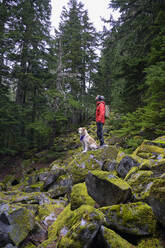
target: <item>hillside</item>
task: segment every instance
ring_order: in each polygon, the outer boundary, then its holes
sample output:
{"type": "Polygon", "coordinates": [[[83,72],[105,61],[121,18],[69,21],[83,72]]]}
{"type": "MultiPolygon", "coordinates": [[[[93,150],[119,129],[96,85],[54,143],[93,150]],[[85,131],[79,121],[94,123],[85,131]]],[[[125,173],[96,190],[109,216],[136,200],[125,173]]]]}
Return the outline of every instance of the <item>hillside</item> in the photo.
{"type": "MultiPolygon", "coordinates": [[[[89,151],[83,154],[81,145],[78,134],[75,132],[58,138],[54,151],[58,157],[52,162],[48,163],[49,158],[48,151],[43,151],[34,155],[30,158],[20,161],[20,166],[15,172],[9,173],[7,177],[1,179],[0,206],[0,247],[5,248],[36,248],[51,248],[60,247],[76,248],[80,247],[97,248],[114,248],[118,247],[123,248],[131,248],[135,247],[140,248],[161,248],[165,247],[165,220],[164,216],[165,206],[165,149],[165,137],[160,137],[154,140],[144,140],[140,146],[131,154],[125,154],[119,145],[112,144],[114,140],[110,135],[110,127],[105,126],[105,139],[108,146],[94,151],[89,151]],[[47,160],[47,164],[42,162],[47,160]]],[[[94,123],[86,127],[92,136],[96,138],[95,127],[94,123]]]]}

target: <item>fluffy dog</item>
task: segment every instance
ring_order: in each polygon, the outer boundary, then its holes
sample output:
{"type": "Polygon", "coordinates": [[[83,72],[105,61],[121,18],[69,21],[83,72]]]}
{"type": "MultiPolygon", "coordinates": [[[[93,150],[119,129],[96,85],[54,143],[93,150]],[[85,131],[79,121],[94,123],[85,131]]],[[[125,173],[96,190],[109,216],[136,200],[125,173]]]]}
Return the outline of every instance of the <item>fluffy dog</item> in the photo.
{"type": "Polygon", "coordinates": [[[80,135],[80,140],[83,144],[84,148],[83,153],[90,149],[97,149],[98,147],[97,143],[96,142],[88,133],[86,129],[87,128],[80,127],[79,129],[78,127],[78,132],[80,135]]]}

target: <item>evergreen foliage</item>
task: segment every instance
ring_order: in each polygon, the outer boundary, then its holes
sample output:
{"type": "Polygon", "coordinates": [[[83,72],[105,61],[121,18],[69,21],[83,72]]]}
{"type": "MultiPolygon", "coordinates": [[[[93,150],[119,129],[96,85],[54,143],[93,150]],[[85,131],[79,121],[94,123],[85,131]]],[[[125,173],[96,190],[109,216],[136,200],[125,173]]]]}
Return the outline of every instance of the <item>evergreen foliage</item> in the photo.
{"type": "MultiPolygon", "coordinates": [[[[164,1],[151,1],[147,0],[143,1],[139,0],[132,1],[124,0],[112,0],[110,6],[114,9],[118,9],[121,14],[119,20],[115,21],[112,18],[110,21],[112,28],[104,33],[102,56],[100,60],[98,74],[100,78],[99,78],[98,82],[102,80],[105,89],[109,88],[109,97],[111,101],[112,108],[121,114],[124,113],[122,120],[121,119],[122,127],[119,131],[120,135],[132,138],[135,135],[141,135],[148,138],[152,138],[157,135],[164,134],[164,110],[165,106],[164,97],[164,86],[165,76],[164,59],[165,51],[164,49],[165,5],[164,1]]],[[[108,92],[104,90],[103,95],[108,92]]]]}
{"type": "Polygon", "coordinates": [[[135,141],[132,137],[141,135],[149,139],[165,133],[164,123],[165,117],[165,95],[164,91],[165,77],[165,4],[163,0],[156,1],[152,0],[113,0],[109,2],[110,10],[119,10],[120,18],[116,21],[111,17],[108,21],[111,29],[104,28],[102,32],[98,33],[89,19],[87,11],[82,3],[77,0],[68,0],[68,5],[63,8],[59,27],[53,38],[50,34],[50,21],[51,9],[50,0],[27,1],[15,0],[1,0],[0,5],[0,134],[0,154],[14,154],[35,148],[40,149],[46,148],[54,143],[54,138],[61,133],[84,124],[87,120],[94,119],[95,104],[94,100],[96,95],[105,95],[106,103],[111,105],[111,110],[118,113],[121,119],[112,120],[116,125],[117,132],[126,138],[128,146],[138,144],[140,137],[135,141]],[[102,45],[100,59],[97,54],[100,41],[102,45]]]}

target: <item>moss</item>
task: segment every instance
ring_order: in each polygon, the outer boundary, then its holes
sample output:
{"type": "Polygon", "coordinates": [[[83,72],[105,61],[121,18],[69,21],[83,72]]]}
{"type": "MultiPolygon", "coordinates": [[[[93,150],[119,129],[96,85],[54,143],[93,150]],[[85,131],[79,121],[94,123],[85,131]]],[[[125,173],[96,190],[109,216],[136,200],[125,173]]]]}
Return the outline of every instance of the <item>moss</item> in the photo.
{"type": "Polygon", "coordinates": [[[128,173],[127,174],[125,178],[123,179],[126,181],[131,178],[131,176],[139,170],[139,168],[137,167],[132,167],[128,173]]]}
{"type": "Polygon", "coordinates": [[[84,223],[89,222],[102,222],[104,217],[102,213],[96,209],[91,206],[85,205],[83,205],[79,208],[73,211],[70,208],[70,203],[61,213],[57,218],[57,219],[49,229],[48,232],[49,241],[60,241],[58,240],[62,238],[61,237],[65,236],[69,238],[70,237],[65,235],[69,234],[68,235],[70,234],[72,239],[76,240],[74,236],[78,237],[77,236],[80,231],[81,233],[81,228],[83,228],[83,231],[86,226],[86,224],[81,226],[81,222],[83,219],[84,223]]]}
{"type": "Polygon", "coordinates": [[[164,245],[162,244],[161,243],[158,239],[154,238],[146,238],[148,239],[141,240],[138,245],[137,248],[164,248],[164,245]]]}
{"type": "Polygon", "coordinates": [[[163,178],[161,179],[155,179],[153,184],[152,185],[150,189],[149,196],[150,194],[150,198],[153,194],[155,199],[156,198],[158,201],[162,202],[160,201],[164,202],[165,196],[165,179],[163,178]]]}
{"type": "Polygon", "coordinates": [[[130,187],[128,183],[121,179],[116,176],[112,175],[110,172],[95,170],[91,172],[93,173],[92,174],[97,177],[103,180],[105,180],[116,185],[122,189],[125,190],[129,189],[130,187]]]}
{"type": "Polygon", "coordinates": [[[146,199],[147,195],[148,197],[150,187],[152,184],[154,179],[152,177],[153,173],[152,171],[148,171],[138,170],[138,171],[132,174],[127,180],[127,181],[131,187],[133,191],[135,198],[139,200],[146,199]]]}
{"type": "Polygon", "coordinates": [[[36,246],[30,242],[23,248],[36,248],[36,246]]]}
{"type": "Polygon", "coordinates": [[[151,160],[147,160],[141,164],[139,168],[142,170],[148,170],[146,169],[154,171],[164,172],[165,163],[165,159],[155,160],[149,159],[151,160]]]}
{"type": "Polygon", "coordinates": [[[44,186],[44,182],[38,182],[38,183],[30,185],[31,186],[26,186],[25,189],[26,192],[38,192],[43,191],[44,186]]]}
{"type": "Polygon", "coordinates": [[[154,215],[150,206],[145,203],[141,202],[137,202],[137,203],[124,204],[109,206],[111,207],[103,207],[99,209],[105,214],[106,222],[103,224],[109,227],[113,227],[118,228],[121,232],[122,230],[124,231],[135,235],[146,234],[152,234],[155,232],[156,228],[156,223],[157,223],[154,215]]]}
{"type": "Polygon", "coordinates": [[[48,204],[40,205],[38,209],[38,213],[37,218],[38,221],[43,220],[48,216],[53,213],[55,213],[53,214],[57,217],[58,215],[64,208],[62,204],[49,204],[51,203],[48,204]]]}
{"type": "Polygon", "coordinates": [[[46,240],[43,242],[38,246],[36,247],[39,248],[56,248],[57,246],[57,242],[55,241],[50,240],[46,240]]]}
{"type": "Polygon", "coordinates": [[[69,164],[67,168],[69,173],[72,175],[73,180],[74,184],[79,183],[84,181],[86,176],[87,175],[89,170],[100,169],[101,169],[101,167],[99,163],[93,159],[94,158],[90,156],[94,152],[90,151],[86,153],[85,153],[80,156],[78,156],[69,164]]]}
{"type": "Polygon", "coordinates": [[[133,154],[140,156],[141,152],[142,153],[144,158],[144,153],[148,154],[147,155],[147,158],[150,153],[152,158],[153,155],[154,156],[161,154],[165,157],[165,152],[164,148],[163,148],[157,145],[160,143],[156,142],[154,143],[150,141],[145,140],[141,145],[142,146],[140,146],[135,150],[133,154]]]}
{"type": "Polygon", "coordinates": [[[96,202],[88,195],[87,189],[85,183],[79,183],[81,184],[77,184],[72,187],[71,198],[71,210],[73,210],[80,207],[80,206],[84,204],[87,205],[94,206],[96,202]]]}
{"type": "Polygon", "coordinates": [[[17,245],[19,245],[21,241],[23,241],[32,229],[34,225],[34,218],[30,212],[30,211],[26,209],[15,205],[13,206],[8,205],[7,208],[8,208],[9,218],[10,223],[11,227],[9,234],[10,237],[13,242],[17,245]]]}
{"type": "Polygon", "coordinates": [[[57,218],[57,219],[54,223],[49,229],[48,233],[48,237],[52,240],[53,238],[53,240],[57,240],[60,233],[59,233],[62,228],[63,227],[64,227],[66,223],[66,225],[70,224],[65,221],[69,218],[70,215],[71,217],[72,212],[70,208],[70,203],[61,213],[57,218]]]}
{"type": "Polygon", "coordinates": [[[154,155],[152,153],[146,152],[139,152],[138,155],[139,156],[142,158],[147,159],[152,157],[154,155]]]}
{"type": "Polygon", "coordinates": [[[120,237],[122,236],[120,236],[113,231],[105,227],[103,227],[102,230],[104,238],[106,241],[107,244],[108,242],[108,247],[117,248],[134,248],[134,246],[127,241],[122,238],[120,237]]]}
{"type": "Polygon", "coordinates": [[[80,241],[76,240],[76,241],[68,237],[62,237],[62,238],[59,245],[57,246],[60,248],[81,248],[82,246],[80,241]]]}
{"type": "Polygon", "coordinates": [[[117,155],[116,162],[119,163],[122,159],[125,155],[126,156],[127,155],[123,152],[125,151],[120,150],[117,155]]]}
{"type": "Polygon", "coordinates": [[[63,235],[58,245],[59,248],[65,247],[70,248],[85,247],[87,243],[88,243],[92,236],[96,234],[103,220],[103,214],[97,210],[92,207],[86,205],[82,205],[80,208],[73,211],[72,215],[69,221],[70,222],[71,220],[72,226],[71,224],[70,229],[68,225],[67,234],[63,235]]]}

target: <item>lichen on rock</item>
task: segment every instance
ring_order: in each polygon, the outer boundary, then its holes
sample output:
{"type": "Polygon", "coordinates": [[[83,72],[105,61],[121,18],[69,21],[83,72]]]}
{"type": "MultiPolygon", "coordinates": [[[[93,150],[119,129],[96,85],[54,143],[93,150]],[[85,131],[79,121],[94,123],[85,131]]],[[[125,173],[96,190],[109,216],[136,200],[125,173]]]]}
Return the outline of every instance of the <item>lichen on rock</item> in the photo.
{"type": "Polygon", "coordinates": [[[85,204],[86,205],[94,206],[96,202],[88,195],[87,189],[85,183],[81,183],[74,185],[72,188],[70,199],[71,205],[71,210],[74,210],[80,207],[80,206],[85,204]]]}
{"type": "Polygon", "coordinates": [[[96,170],[95,171],[89,172],[86,178],[86,182],[88,193],[100,206],[115,205],[113,204],[123,203],[130,199],[132,194],[131,192],[131,188],[128,183],[114,175],[109,172],[108,172],[96,170]]]}
{"type": "Polygon", "coordinates": [[[152,208],[147,204],[142,202],[138,202],[136,203],[122,204],[110,206],[111,207],[104,207],[99,209],[104,213],[106,221],[104,225],[112,229],[114,228],[114,229],[122,232],[125,233],[139,236],[150,235],[155,233],[157,223],[156,218],[153,213],[152,208]]]}

